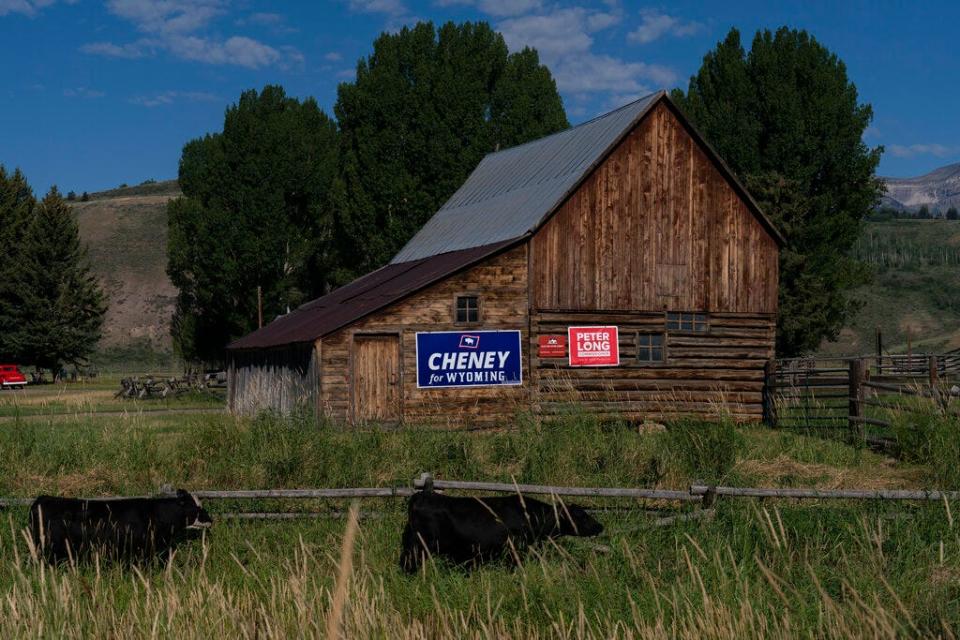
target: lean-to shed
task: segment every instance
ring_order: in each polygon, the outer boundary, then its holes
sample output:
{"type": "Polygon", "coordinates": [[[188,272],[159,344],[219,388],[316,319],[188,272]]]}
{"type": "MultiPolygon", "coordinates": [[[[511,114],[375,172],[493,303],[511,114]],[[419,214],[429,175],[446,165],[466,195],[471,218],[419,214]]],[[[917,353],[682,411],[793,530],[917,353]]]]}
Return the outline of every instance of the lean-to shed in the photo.
{"type": "Polygon", "coordinates": [[[456,193],[386,266],[301,307],[229,345],[229,407],[244,414],[266,407],[288,412],[300,406],[341,421],[464,424],[497,422],[525,409],[544,416],[576,403],[594,412],[638,418],[682,414],[714,414],[721,406],[740,419],[760,419],[764,364],[774,354],[780,235],[735,177],[662,91],[568,130],[486,156],[456,193]]]}

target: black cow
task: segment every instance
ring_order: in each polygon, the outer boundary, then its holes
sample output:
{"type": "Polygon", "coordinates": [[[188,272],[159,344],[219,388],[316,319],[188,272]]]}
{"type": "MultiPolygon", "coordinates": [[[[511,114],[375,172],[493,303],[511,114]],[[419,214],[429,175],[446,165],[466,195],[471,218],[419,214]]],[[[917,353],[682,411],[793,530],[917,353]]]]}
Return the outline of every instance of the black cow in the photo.
{"type": "Polygon", "coordinates": [[[30,510],[30,526],[32,537],[44,557],[55,562],[71,558],[79,558],[96,551],[113,558],[146,558],[166,552],[182,540],[196,536],[212,524],[211,518],[196,498],[187,491],[178,490],[175,497],[110,499],[94,500],[41,496],[34,501],[30,510]]]}
{"type": "Polygon", "coordinates": [[[400,563],[402,569],[409,573],[415,573],[428,554],[443,556],[458,564],[475,564],[502,557],[511,545],[517,549],[545,539],[567,535],[578,536],[594,536],[603,532],[603,526],[578,505],[553,505],[518,495],[502,497],[452,497],[428,491],[414,493],[408,504],[408,521],[403,533],[400,563]]]}

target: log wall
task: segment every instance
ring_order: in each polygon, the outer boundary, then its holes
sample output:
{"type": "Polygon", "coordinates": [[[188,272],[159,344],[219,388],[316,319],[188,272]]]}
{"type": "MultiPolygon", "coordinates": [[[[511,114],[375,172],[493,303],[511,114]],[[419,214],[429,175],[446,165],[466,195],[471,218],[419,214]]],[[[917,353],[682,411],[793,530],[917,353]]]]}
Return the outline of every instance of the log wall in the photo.
{"type": "Polygon", "coordinates": [[[527,406],[528,361],[525,353],[522,363],[524,386],[512,386],[438,389],[418,389],[416,383],[416,349],[415,336],[418,331],[461,331],[473,328],[488,330],[520,330],[523,345],[528,338],[527,244],[524,244],[487,260],[483,263],[444,280],[388,308],[320,340],[322,356],[321,412],[334,419],[354,422],[352,391],[353,362],[352,355],[355,335],[396,335],[400,336],[401,380],[402,393],[401,409],[404,422],[414,424],[427,423],[455,426],[488,423],[513,414],[517,409],[527,406]],[[453,310],[455,295],[474,292],[480,296],[481,325],[465,326],[454,323],[453,310]]]}
{"type": "Polygon", "coordinates": [[[708,331],[701,333],[668,331],[664,312],[546,312],[542,311],[531,314],[530,350],[535,409],[544,416],[568,410],[574,404],[593,413],[616,415],[634,419],[674,417],[683,414],[713,417],[725,413],[739,420],[759,420],[762,415],[762,397],[765,361],[774,356],[775,316],[763,314],[710,314],[708,331]],[[569,366],[566,358],[539,358],[537,346],[538,335],[565,334],[569,325],[617,325],[619,332],[621,366],[608,368],[575,368],[569,366]],[[665,335],[665,362],[656,364],[637,362],[637,332],[644,333],[661,333],[665,335]]]}
{"type": "Polygon", "coordinates": [[[671,110],[662,102],[631,132],[532,239],[531,283],[533,308],[585,310],[624,309],[776,313],[779,247],[671,110]]]}

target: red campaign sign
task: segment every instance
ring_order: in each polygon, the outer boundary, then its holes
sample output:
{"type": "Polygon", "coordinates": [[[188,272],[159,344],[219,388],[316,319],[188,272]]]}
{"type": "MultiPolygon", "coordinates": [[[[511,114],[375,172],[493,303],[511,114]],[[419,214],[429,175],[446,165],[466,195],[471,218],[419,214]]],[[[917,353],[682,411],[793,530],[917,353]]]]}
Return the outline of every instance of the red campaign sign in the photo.
{"type": "Polygon", "coordinates": [[[544,358],[562,358],[567,356],[567,337],[563,335],[542,335],[538,337],[539,357],[544,358]]]}
{"type": "Polygon", "coordinates": [[[568,336],[570,348],[569,353],[569,366],[591,367],[612,366],[619,366],[620,362],[619,355],[618,326],[590,326],[588,327],[568,327],[568,336]]]}

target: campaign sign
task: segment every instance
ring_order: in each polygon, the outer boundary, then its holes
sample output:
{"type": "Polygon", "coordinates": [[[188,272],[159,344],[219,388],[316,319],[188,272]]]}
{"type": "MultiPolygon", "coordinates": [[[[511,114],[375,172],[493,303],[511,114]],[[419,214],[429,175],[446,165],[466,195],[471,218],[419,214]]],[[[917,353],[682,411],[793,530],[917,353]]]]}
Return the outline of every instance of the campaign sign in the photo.
{"type": "Polygon", "coordinates": [[[567,336],[563,335],[542,335],[538,337],[539,358],[563,358],[567,356],[567,336]]]}
{"type": "Polygon", "coordinates": [[[519,331],[469,331],[465,332],[420,332],[416,333],[417,381],[418,388],[432,388],[514,385],[522,385],[521,358],[521,337],[519,331]]]}
{"type": "Polygon", "coordinates": [[[569,366],[586,367],[617,366],[621,363],[619,357],[618,326],[591,326],[587,327],[568,327],[569,351],[569,366]]]}

